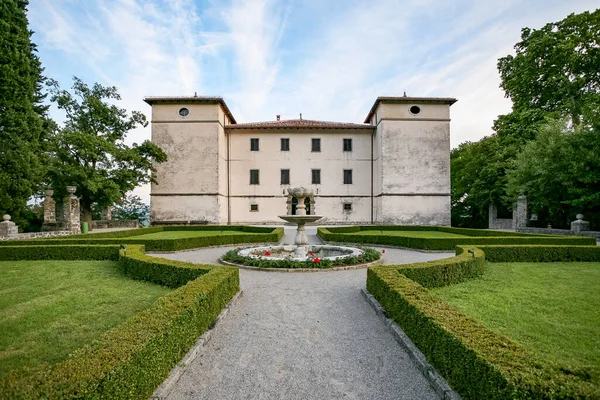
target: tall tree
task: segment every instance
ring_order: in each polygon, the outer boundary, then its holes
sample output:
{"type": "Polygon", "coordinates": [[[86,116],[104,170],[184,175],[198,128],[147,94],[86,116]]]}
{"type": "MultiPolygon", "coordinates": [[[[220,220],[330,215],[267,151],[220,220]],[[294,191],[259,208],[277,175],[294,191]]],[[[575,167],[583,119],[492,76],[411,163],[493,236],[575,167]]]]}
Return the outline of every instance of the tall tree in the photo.
{"type": "Polygon", "coordinates": [[[147,126],[146,118],[141,112],[135,111],[130,113],[112,103],[122,99],[116,87],[106,87],[96,83],[90,87],[75,76],[72,91],[61,90],[56,81],[49,80],[51,99],[67,114],[64,126],[57,130],[53,144],[54,150],[53,159],[48,173],[58,197],[65,195],[66,186],[73,185],[77,186],[76,195],[80,197],[83,219],[90,222],[92,218],[92,206],[106,207],[114,204],[123,199],[126,193],[141,184],[153,181],[153,162],[166,162],[166,155],[160,148],[147,140],[139,145],[135,143],[131,146],[125,144],[126,133],[135,128],[147,126]]]}
{"type": "Polygon", "coordinates": [[[45,164],[42,160],[44,156],[44,129],[49,123],[46,117],[47,107],[42,104],[44,97],[42,89],[44,79],[41,64],[36,53],[36,47],[31,41],[32,32],[28,28],[26,15],[28,0],[2,0],[0,4],[0,214],[7,212],[18,222],[29,198],[39,187],[43,178],[45,164]]]}
{"type": "MultiPolygon", "coordinates": [[[[523,29],[521,41],[515,45],[515,55],[509,55],[499,60],[498,67],[501,77],[501,86],[513,103],[512,113],[500,115],[494,124],[494,138],[496,146],[481,145],[469,143],[451,159],[453,195],[455,223],[459,214],[462,226],[480,226],[483,219],[481,214],[491,203],[510,208],[515,199],[515,192],[508,192],[507,173],[523,146],[536,139],[537,132],[545,126],[547,119],[568,118],[572,126],[581,125],[589,129],[600,127],[600,74],[598,70],[600,63],[600,10],[576,15],[572,14],[561,21],[548,24],[539,30],[523,29]],[[487,179],[479,185],[472,185],[467,193],[461,181],[469,180],[475,182],[481,182],[477,175],[473,175],[472,163],[461,161],[462,156],[476,160],[479,169],[487,172],[487,179]],[[472,199],[478,199],[473,208],[468,206],[466,194],[472,199]]],[[[485,137],[482,142],[490,140],[485,137]]]]}
{"type": "Polygon", "coordinates": [[[546,112],[558,112],[563,117],[569,117],[574,125],[582,124],[599,126],[600,121],[600,9],[590,13],[572,14],[561,21],[548,24],[538,30],[527,28],[522,29],[521,41],[514,46],[516,54],[499,59],[498,66],[502,81],[501,86],[513,103],[513,111],[518,112],[534,109],[546,112]]]}

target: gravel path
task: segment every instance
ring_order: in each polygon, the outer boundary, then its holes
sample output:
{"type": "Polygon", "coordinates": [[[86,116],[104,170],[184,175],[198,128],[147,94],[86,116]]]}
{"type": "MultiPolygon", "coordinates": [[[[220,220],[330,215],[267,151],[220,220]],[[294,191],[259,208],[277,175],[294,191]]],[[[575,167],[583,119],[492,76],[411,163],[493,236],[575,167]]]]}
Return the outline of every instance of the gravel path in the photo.
{"type": "MultiPolygon", "coordinates": [[[[215,327],[211,340],[187,369],[170,393],[169,399],[438,399],[434,391],[359,292],[366,282],[366,269],[314,273],[274,273],[240,269],[240,284],[244,294],[231,309],[229,315],[215,327]]],[[[425,253],[387,248],[384,256],[386,263],[407,263],[444,258],[453,255],[446,253],[425,253]]],[[[155,256],[201,263],[214,263],[228,248],[215,248],[155,256]]],[[[317,240],[308,232],[313,241],[317,240]]]]}

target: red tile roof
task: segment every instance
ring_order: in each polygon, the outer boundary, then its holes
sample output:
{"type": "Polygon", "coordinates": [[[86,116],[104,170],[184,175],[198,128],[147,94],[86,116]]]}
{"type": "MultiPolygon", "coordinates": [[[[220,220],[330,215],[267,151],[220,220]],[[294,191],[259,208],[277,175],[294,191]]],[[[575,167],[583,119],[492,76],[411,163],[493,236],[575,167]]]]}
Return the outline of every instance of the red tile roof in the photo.
{"type": "Polygon", "coordinates": [[[369,123],[379,104],[382,103],[403,103],[426,104],[445,104],[452,105],[458,100],[454,98],[424,97],[408,97],[404,96],[400,97],[380,96],[376,100],[368,114],[364,122],[369,123]]]}
{"type": "Polygon", "coordinates": [[[321,121],[301,119],[294,119],[290,120],[271,121],[236,124],[227,126],[228,129],[248,129],[271,128],[293,128],[302,129],[306,128],[335,129],[367,129],[371,130],[376,128],[374,126],[365,124],[346,123],[325,121],[321,121]]]}
{"type": "Polygon", "coordinates": [[[206,96],[161,96],[157,97],[147,97],[143,99],[147,104],[152,105],[156,103],[160,103],[183,104],[198,103],[203,104],[219,104],[223,110],[230,120],[233,125],[236,121],[228,107],[222,97],[206,96]]]}

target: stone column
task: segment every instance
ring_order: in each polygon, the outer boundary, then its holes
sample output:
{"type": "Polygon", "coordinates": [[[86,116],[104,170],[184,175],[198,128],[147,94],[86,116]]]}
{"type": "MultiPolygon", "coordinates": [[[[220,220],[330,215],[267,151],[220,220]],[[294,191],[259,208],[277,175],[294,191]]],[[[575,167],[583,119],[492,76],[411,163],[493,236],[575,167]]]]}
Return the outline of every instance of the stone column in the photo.
{"type": "Polygon", "coordinates": [[[590,229],[590,223],[587,221],[583,221],[583,217],[585,217],[581,214],[577,214],[576,219],[578,220],[571,222],[571,230],[576,234],[574,235],[578,235],[583,231],[589,231],[590,229]]]}
{"type": "Polygon", "coordinates": [[[3,215],[3,220],[4,221],[0,222],[0,237],[7,236],[13,236],[18,234],[18,227],[14,222],[10,221],[11,217],[7,214],[3,215]]]}
{"type": "Polygon", "coordinates": [[[497,216],[497,209],[496,205],[492,203],[492,204],[489,205],[488,226],[489,229],[495,229],[496,227],[495,220],[496,222],[497,216]]]}
{"type": "Polygon", "coordinates": [[[67,190],[69,195],[64,198],[63,203],[63,217],[64,229],[73,233],[81,233],[80,218],[80,207],[79,198],[74,195],[76,188],[75,186],[67,186],[67,190]]]}
{"type": "Polygon", "coordinates": [[[44,224],[56,224],[56,203],[52,196],[55,192],[52,190],[46,190],[45,193],[46,196],[43,203],[44,211],[44,224]]]}
{"type": "Polygon", "coordinates": [[[513,208],[513,229],[517,229],[519,228],[526,227],[528,222],[527,217],[528,212],[527,209],[528,205],[527,204],[527,199],[525,195],[519,196],[515,205],[513,208]]]}
{"type": "Polygon", "coordinates": [[[109,205],[106,209],[102,210],[101,220],[110,220],[112,219],[111,214],[111,208],[109,205]]]}

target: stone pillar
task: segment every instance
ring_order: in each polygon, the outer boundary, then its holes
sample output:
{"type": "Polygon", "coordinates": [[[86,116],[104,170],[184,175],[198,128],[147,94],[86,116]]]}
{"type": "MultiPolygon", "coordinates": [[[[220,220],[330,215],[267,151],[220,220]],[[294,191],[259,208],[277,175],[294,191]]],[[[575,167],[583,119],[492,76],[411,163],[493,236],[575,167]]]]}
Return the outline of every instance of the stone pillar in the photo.
{"type": "Polygon", "coordinates": [[[515,205],[513,208],[513,229],[517,229],[519,228],[526,227],[528,222],[527,217],[528,212],[527,207],[527,199],[525,195],[519,196],[515,205]]]}
{"type": "Polygon", "coordinates": [[[76,188],[75,186],[67,186],[67,190],[69,195],[64,198],[63,203],[62,218],[64,229],[73,233],[81,233],[80,218],[80,207],[79,198],[74,195],[76,188]]]}
{"type": "Polygon", "coordinates": [[[109,205],[106,209],[102,210],[101,216],[101,220],[110,220],[112,219],[111,214],[111,208],[109,205]]]}
{"type": "Polygon", "coordinates": [[[489,205],[488,226],[489,229],[494,229],[496,226],[495,221],[497,218],[497,209],[496,205],[492,203],[492,204],[489,205]]]}
{"type": "Polygon", "coordinates": [[[10,221],[11,217],[7,214],[3,215],[3,220],[4,221],[0,222],[0,237],[7,236],[13,236],[18,234],[18,227],[14,222],[10,221]]]}
{"type": "Polygon", "coordinates": [[[571,231],[572,231],[577,235],[581,233],[583,231],[589,231],[590,229],[590,223],[587,221],[583,221],[583,217],[585,217],[581,214],[577,214],[576,218],[578,220],[571,222],[571,231]]]}
{"type": "Polygon", "coordinates": [[[44,211],[44,224],[56,224],[56,203],[52,196],[54,192],[53,190],[45,190],[46,197],[43,203],[44,211]]]}

